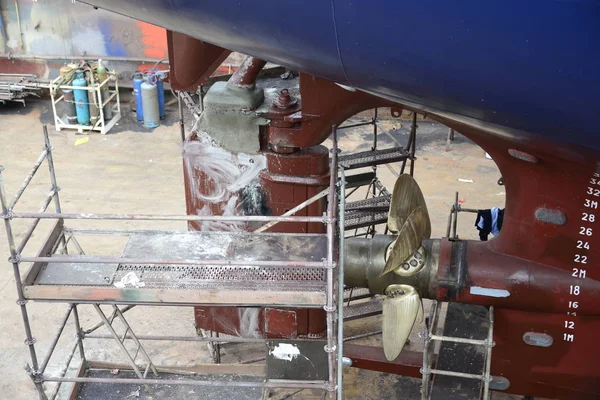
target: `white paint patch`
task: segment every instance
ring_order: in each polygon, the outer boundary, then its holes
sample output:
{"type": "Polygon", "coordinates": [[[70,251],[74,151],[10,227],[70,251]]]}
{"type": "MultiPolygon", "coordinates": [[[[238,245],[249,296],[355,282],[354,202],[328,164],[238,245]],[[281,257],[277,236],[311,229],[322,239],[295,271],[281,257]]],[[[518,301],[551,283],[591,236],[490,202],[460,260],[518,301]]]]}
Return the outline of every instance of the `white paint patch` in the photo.
{"type": "Polygon", "coordinates": [[[126,287],[127,286],[131,286],[137,288],[144,287],[145,283],[140,281],[140,280],[137,276],[133,271],[126,273],[126,275],[119,281],[114,283],[114,286],[120,289],[122,289],[126,287]]]}
{"type": "Polygon", "coordinates": [[[79,31],[73,33],[71,40],[73,54],[84,54],[88,53],[99,54],[108,54],[106,47],[105,38],[100,30],[91,28],[82,28],[82,25],[79,25],[79,31]]]}
{"type": "Polygon", "coordinates": [[[297,357],[301,356],[300,352],[296,345],[285,343],[280,343],[271,350],[269,352],[274,358],[287,361],[292,361],[297,357]]]}
{"type": "Polygon", "coordinates": [[[501,298],[510,297],[510,292],[506,290],[502,289],[497,289],[487,288],[476,286],[470,286],[470,294],[490,297],[501,298]]]}
{"type": "MultiPolygon", "coordinates": [[[[262,155],[252,155],[241,153],[232,153],[216,145],[205,132],[197,132],[198,141],[186,142],[183,149],[186,166],[187,179],[191,187],[191,191],[204,203],[202,207],[196,210],[197,215],[209,216],[213,214],[210,204],[220,204],[221,211],[218,215],[233,216],[242,214],[238,211],[239,191],[247,187],[255,187],[260,172],[266,168],[266,157],[262,155]],[[204,186],[210,188],[207,192],[200,191],[200,177],[208,180],[211,184],[204,186]]],[[[203,221],[200,228],[204,231],[242,231],[245,226],[243,222],[227,222],[203,221]]]]}
{"type": "Polygon", "coordinates": [[[259,328],[259,316],[260,308],[238,308],[240,322],[239,333],[241,337],[248,338],[260,338],[261,336],[258,330],[259,328]]]}

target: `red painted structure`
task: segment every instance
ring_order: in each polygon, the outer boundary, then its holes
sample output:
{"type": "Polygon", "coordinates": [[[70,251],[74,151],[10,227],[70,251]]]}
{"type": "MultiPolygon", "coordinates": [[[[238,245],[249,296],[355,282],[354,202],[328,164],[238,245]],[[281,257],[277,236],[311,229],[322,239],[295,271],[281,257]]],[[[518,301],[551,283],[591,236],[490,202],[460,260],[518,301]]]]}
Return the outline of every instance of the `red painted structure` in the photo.
{"type": "MultiPolygon", "coordinates": [[[[507,194],[503,231],[498,237],[488,242],[468,242],[462,264],[464,275],[454,291],[439,284],[430,297],[445,301],[454,301],[495,307],[495,321],[492,375],[506,377],[510,382],[509,393],[565,399],[592,399],[600,397],[600,371],[597,367],[600,350],[595,337],[600,330],[600,271],[595,268],[599,265],[600,227],[600,164],[592,150],[563,144],[535,135],[522,136],[443,113],[437,114],[427,113],[427,117],[440,122],[472,139],[491,155],[501,171],[507,194]],[[555,339],[551,347],[537,347],[526,344],[522,338],[525,332],[545,333],[555,339]],[[498,297],[473,293],[472,287],[505,291],[508,295],[498,297]]],[[[327,154],[317,146],[327,138],[330,127],[365,109],[390,106],[421,112],[407,104],[398,104],[357,91],[349,91],[328,80],[300,74],[301,103],[291,105],[290,112],[274,109],[272,114],[273,122],[265,129],[261,151],[269,159],[268,170],[260,179],[267,189],[269,206],[274,214],[280,214],[321,190],[327,183],[327,154]]],[[[294,337],[322,333],[324,326],[321,315],[288,310],[282,311],[268,309],[260,312],[261,332],[270,337],[294,337]]],[[[356,367],[419,377],[420,355],[404,351],[395,362],[387,362],[379,348],[350,345],[344,350],[356,367]]],[[[239,324],[236,312],[228,309],[215,318],[215,309],[198,309],[195,316],[198,326],[233,334],[239,324]]],[[[454,247],[451,241],[443,239],[437,281],[450,280],[454,247]]],[[[201,82],[223,54],[212,48],[213,59],[206,58],[203,64],[204,71],[194,83],[201,82]]],[[[311,228],[281,224],[277,229],[307,232],[311,228]]],[[[171,58],[172,68],[188,63],[188,56],[171,58]]],[[[325,205],[321,202],[308,209],[309,214],[318,215],[325,205]]]]}

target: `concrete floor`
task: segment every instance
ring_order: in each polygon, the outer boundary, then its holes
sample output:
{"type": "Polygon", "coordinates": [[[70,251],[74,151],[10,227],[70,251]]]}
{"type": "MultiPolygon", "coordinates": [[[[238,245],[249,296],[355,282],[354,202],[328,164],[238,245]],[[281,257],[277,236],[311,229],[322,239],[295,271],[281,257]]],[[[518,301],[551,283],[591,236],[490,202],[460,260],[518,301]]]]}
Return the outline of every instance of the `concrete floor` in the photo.
{"type": "MultiPolygon", "coordinates": [[[[174,122],[176,110],[168,107],[167,123],[152,131],[138,127],[125,105],[124,110],[126,116],[112,135],[91,134],[88,143],[75,147],[75,140],[80,137],[73,131],[56,132],[51,125],[49,129],[53,146],[63,212],[185,214],[185,209],[179,128],[174,122]]],[[[448,213],[453,202],[455,190],[459,190],[465,207],[475,208],[504,207],[504,189],[496,184],[499,174],[495,164],[485,158],[482,150],[458,133],[450,151],[445,152],[447,128],[435,123],[424,121],[419,123],[418,158],[415,176],[423,189],[431,216],[434,238],[445,234],[448,213]],[[472,179],[474,183],[461,183],[458,179],[472,179]]],[[[39,154],[43,144],[41,121],[50,122],[48,102],[29,102],[27,107],[11,104],[0,106],[0,165],[6,167],[3,176],[8,195],[12,197],[39,154]]],[[[16,294],[12,269],[9,263],[2,261],[0,271],[0,386],[1,397],[16,400],[27,400],[37,398],[32,384],[22,367],[29,361],[19,307],[15,304],[16,294]]],[[[418,380],[351,369],[345,372],[346,399],[420,398],[418,380]]],[[[171,308],[145,307],[133,309],[128,318],[136,331],[151,335],[156,334],[194,335],[193,314],[190,307],[171,308]]],[[[196,343],[153,342],[148,348],[155,364],[178,365],[211,362],[205,345],[196,343]]],[[[29,303],[28,308],[40,359],[42,360],[66,308],[64,304],[29,303]]],[[[36,211],[49,188],[48,173],[44,166],[15,210],[36,211]]],[[[369,149],[371,137],[367,127],[346,132],[340,139],[340,147],[346,151],[369,149]]],[[[96,340],[87,347],[90,359],[114,361],[118,353],[111,342],[96,340]]],[[[119,223],[124,228],[185,229],[185,223],[128,221],[119,223]]],[[[250,358],[261,349],[232,346],[224,349],[224,363],[250,358]]],[[[64,360],[74,337],[68,331],[51,361],[48,372],[57,374],[59,361],[64,360]]],[[[460,215],[459,235],[464,238],[477,238],[473,214],[460,215]]],[[[406,143],[409,121],[384,122],[400,142],[406,143]]],[[[97,238],[81,244],[89,254],[99,253],[100,249],[108,245],[121,246],[107,239],[97,238]]],[[[374,317],[348,327],[348,332],[380,329],[380,317],[374,317]]],[[[39,246],[48,225],[42,223],[24,253],[32,255],[39,246]]],[[[98,319],[91,308],[81,306],[81,317],[84,328],[95,324],[98,319]]],[[[394,176],[385,168],[380,168],[381,178],[388,188],[393,188],[394,176]]],[[[0,258],[6,260],[8,252],[3,229],[0,234],[0,258]]],[[[14,221],[17,242],[27,227],[21,221],[14,221]]],[[[105,227],[109,225],[98,222],[86,223],[86,227],[105,227]]],[[[298,393],[293,399],[314,398],[310,394],[298,393]]],[[[189,399],[204,398],[190,391],[189,399]]],[[[373,337],[368,342],[378,344],[379,338],[373,337]]],[[[82,226],[76,222],[67,224],[72,227],[82,226]]],[[[494,395],[495,399],[513,397],[494,395]]]]}

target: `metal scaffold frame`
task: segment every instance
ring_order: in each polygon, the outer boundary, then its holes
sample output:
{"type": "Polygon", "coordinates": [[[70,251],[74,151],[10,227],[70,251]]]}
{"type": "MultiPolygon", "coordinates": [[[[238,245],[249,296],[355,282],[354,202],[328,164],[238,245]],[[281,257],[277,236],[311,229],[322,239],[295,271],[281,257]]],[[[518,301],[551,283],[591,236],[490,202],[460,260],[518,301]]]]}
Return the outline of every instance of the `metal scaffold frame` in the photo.
{"type": "Polygon", "coordinates": [[[121,112],[118,79],[118,74],[113,71],[107,71],[107,78],[101,82],[93,82],[88,86],[83,87],[79,86],[71,86],[63,84],[64,77],[59,76],[50,82],[49,87],[56,131],[60,131],[63,129],[75,129],[80,133],[95,131],[106,134],[114,127],[121,117],[121,112]],[[75,90],[83,90],[88,92],[92,92],[91,96],[94,102],[89,104],[98,109],[98,114],[95,122],[92,121],[90,125],[83,125],[74,123],[70,123],[66,115],[61,116],[58,109],[62,103],[67,102],[64,94],[58,96],[58,91],[62,89],[75,90]],[[110,111],[113,116],[106,121],[104,109],[106,106],[110,107],[110,111]],[[113,81],[115,86],[111,91],[108,85],[113,81]]]}
{"type": "MultiPolygon", "coordinates": [[[[11,201],[7,198],[0,166],[0,203],[10,251],[10,255],[26,337],[25,343],[29,348],[31,360],[28,371],[42,400],[55,399],[62,383],[74,383],[73,391],[81,383],[119,383],[148,385],[161,384],[172,385],[315,389],[321,390],[332,399],[342,398],[343,294],[343,262],[338,260],[339,252],[343,252],[336,236],[343,240],[343,197],[339,195],[341,203],[338,208],[338,185],[344,191],[344,181],[338,182],[337,137],[333,126],[334,145],[332,150],[330,187],[327,191],[328,201],[327,213],[322,216],[211,216],[185,215],[107,214],[70,214],[62,212],[52,153],[47,127],[43,127],[45,146],[40,156],[11,201]],[[163,301],[159,298],[141,296],[142,300],[132,297],[109,297],[110,290],[135,291],[138,295],[151,290],[146,288],[128,289],[99,289],[103,294],[99,297],[90,294],[95,290],[72,291],[67,297],[57,296],[58,290],[31,291],[40,266],[60,263],[78,263],[82,265],[109,263],[142,263],[160,266],[169,264],[177,266],[243,268],[249,264],[269,270],[276,268],[287,270],[299,267],[323,270],[321,285],[324,294],[312,297],[313,302],[296,303],[288,294],[288,302],[281,302],[282,296],[267,305],[314,308],[323,308],[326,312],[326,336],[327,380],[273,379],[266,378],[260,382],[213,380],[169,380],[147,377],[148,373],[180,371],[187,367],[162,367],[154,365],[140,342],[154,340],[211,342],[266,343],[269,339],[165,336],[152,336],[136,335],[124,316],[125,312],[137,305],[233,305],[219,302],[224,296],[217,296],[212,301],[200,300],[163,301]],[[258,221],[272,224],[280,222],[305,222],[322,223],[327,226],[326,234],[312,235],[322,237],[326,242],[326,256],[321,261],[273,260],[137,259],[85,255],[74,233],[108,235],[170,233],[167,231],[69,229],[64,227],[64,221],[69,219],[85,220],[258,221]],[[39,362],[26,304],[29,299],[39,301],[56,301],[68,303],[67,311],[43,361],[39,362]],[[13,212],[14,208],[44,161],[49,165],[51,189],[38,212],[13,212]],[[92,361],[87,359],[84,344],[85,338],[114,339],[128,359],[128,365],[92,361]],[[47,375],[46,369],[69,320],[73,321],[77,336],[65,365],[57,375],[47,375]],[[36,256],[24,256],[23,251],[42,218],[56,220],[54,228],[36,256]],[[83,376],[89,368],[106,369],[120,368],[133,370],[138,378],[96,377],[83,376]],[[78,307],[84,304],[92,304],[102,321],[85,331],[80,325],[78,307]],[[20,243],[16,245],[12,219],[33,219],[32,223],[20,243]],[[67,376],[67,371],[78,348],[81,362],[76,376],[67,376]],[[58,382],[57,386],[49,397],[44,391],[43,382],[58,382]],[[124,340],[133,340],[137,346],[134,356],[124,346],[124,340]],[[22,263],[33,263],[25,278],[21,279],[22,263]],[[119,335],[112,325],[118,319],[126,331],[119,335]],[[92,333],[103,326],[109,330],[110,335],[92,333]],[[145,360],[145,369],[135,362],[139,353],[145,360]],[[112,314],[108,315],[101,309],[102,304],[111,306],[112,314]],[[68,249],[69,244],[73,246],[78,254],[70,255],[68,249]],[[53,200],[55,212],[45,212],[53,200]],[[342,220],[336,227],[338,209],[342,220]]],[[[233,373],[243,374],[249,365],[233,364],[228,366],[233,373]]],[[[270,237],[276,237],[282,234],[261,234],[270,237]]]]}
{"type": "MultiPolygon", "coordinates": [[[[348,202],[347,212],[349,222],[346,228],[355,231],[347,237],[371,237],[376,234],[376,225],[386,223],[382,220],[387,221],[387,213],[389,209],[389,199],[392,195],[377,177],[378,165],[386,166],[394,176],[398,177],[404,173],[410,160],[409,171],[411,177],[414,173],[417,129],[417,114],[413,112],[408,140],[405,147],[400,144],[396,138],[381,125],[378,118],[378,109],[373,109],[373,116],[367,121],[346,124],[339,127],[340,130],[367,126],[373,126],[373,141],[370,151],[341,155],[339,165],[347,170],[371,166],[372,173],[360,173],[348,176],[348,191],[346,198],[352,195],[361,187],[366,185],[367,189],[363,200],[348,202]],[[384,134],[393,144],[393,148],[380,149],[378,136],[384,134]],[[391,163],[399,163],[399,170],[395,169],[391,163]],[[362,222],[356,225],[356,219],[362,222]]],[[[400,110],[391,110],[394,117],[400,117],[400,110]]],[[[387,233],[387,224],[384,232],[387,233]]]]}

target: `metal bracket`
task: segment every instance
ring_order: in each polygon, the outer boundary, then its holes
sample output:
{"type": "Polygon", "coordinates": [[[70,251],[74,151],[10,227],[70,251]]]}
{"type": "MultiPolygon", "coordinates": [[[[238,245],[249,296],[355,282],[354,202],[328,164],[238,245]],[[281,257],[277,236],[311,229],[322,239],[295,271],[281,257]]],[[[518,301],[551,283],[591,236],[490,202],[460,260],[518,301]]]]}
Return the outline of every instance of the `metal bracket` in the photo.
{"type": "Polygon", "coordinates": [[[30,376],[34,383],[42,383],[44,382],[43,375],[40,371],[33,370],[33,369],[27,362],[25,365],[25,369],[28,375],[30,376]]]}
{"type": "Polygon", "coordinates": [[[38,384],[38,383],[40,384],[44,382],[43,374],[41,372],[37,371],[36,371],[32,377],[34,383],[38,384]]]}
{"type": "Polygon", "coordinates": [[[464,240],[456,240],[452,241],[451,260],[450,268],[448,272],[448,276],[444,277],[444,279],[439,279],[438,283],[440,286],[448,289],[448,298],[452,298],[463,287],[466,274],[466,254],[467,244],[464,240]]]}
{"type": "Polygon", "coordinates": [[[36,343],[36,339],[33,337],[32,336],[31,340],[27,339],[24,340],[24,344],[28,346],[32,345],[36,343]]]}
{"type": "Polygon", "coordinates": [[[12,220],[13,218],[13,214],[12,210],[7,210],[6,214],[1,214],[1,217],[6,220],[12,220]]]}
{"type": "Polygon", "coordinates": [[[21,259],[20,254],[19,256],[18,254],[13,257],[9,257],[8,260],[8,262],[17,264],[20,263],[21,259]]]}
{"type": "Polygon", "coordinates": [[[337,347],[334,345],[330,347],[331,346],[325,345],[324,347],[324,351],[327,353],[331,353],[335,352],[337,347]]]}
{"type": "Polygon", "coordinates": [[[324,213],[323,218],[323,223],[333,223],[337,222],[337,218],[334,217],[330,218],[328,218],[324,213]]]}
{"type": "Polygon", "coordinates": [[[16,304],[20,306],[23,306],[27,304],[28,300],[24,299],[20,299],[16,301],[16,304]]]}
{"type": "Polygon", "coordinates": [[[326,269],[335,269],[337,265],[337,263],[336,262],[332,262],[331,264],[328,263],[326,258],[323,258],[321,259],[323,267],[326,269]]]}

